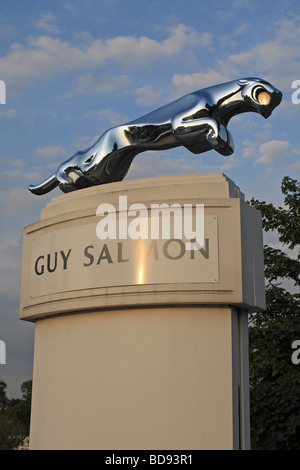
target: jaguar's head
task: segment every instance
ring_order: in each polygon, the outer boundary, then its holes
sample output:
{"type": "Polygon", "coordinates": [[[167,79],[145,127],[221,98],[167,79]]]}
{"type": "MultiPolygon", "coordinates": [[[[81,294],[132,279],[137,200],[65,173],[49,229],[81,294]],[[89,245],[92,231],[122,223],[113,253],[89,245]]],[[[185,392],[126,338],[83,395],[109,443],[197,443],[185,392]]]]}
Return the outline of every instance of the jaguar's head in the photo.
{"type": "Polygon", "coordinates": [[[274,109],[279,105],[282,99],[282,93],[266,81],[258,78],[247,78],[236,81],[241,88],[241,95],[243,99],[247,105],[248,110],[251,110],[260,114],[265,118],[269,117],[274,109]]]}

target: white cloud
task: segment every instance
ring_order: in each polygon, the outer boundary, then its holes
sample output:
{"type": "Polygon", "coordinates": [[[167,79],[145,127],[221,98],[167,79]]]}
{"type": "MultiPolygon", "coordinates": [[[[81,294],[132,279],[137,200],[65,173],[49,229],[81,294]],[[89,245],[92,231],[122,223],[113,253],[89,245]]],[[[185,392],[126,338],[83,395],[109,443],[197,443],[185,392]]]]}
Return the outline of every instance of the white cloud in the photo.
{"type": "Polygon", "coordinates": [[[60,33],[59,29],[55,23],[55,18],[53,14],[54,13],[49,12],[47,13],[42,13],[39,19],[37,20],[36,25],[37,28],[49,33],[60,33]]]}
{"type": "Polygon", "coordinates": [[[250,144],[252,143],[246,143],[242,155],[243,159],[244,158],[252,157],[254,155],[255,151],[255,145],[250,144]]]}
{"type": "Polygon", "coordinates": [[[286,141],[280,140],[271,140],[260,145],[259,150],[261,156],[255,161],[255,164],[271,165],[278,157],[284,158],[287,157],[289,148],[290,148],[290,143],[286,141]]]}
{"type": "Polygon", "coordinates": [[[77,95],[83,94],[87,94],[91,93],[96,94],[106,93],[128,85],[130,81],[127,75],[114,76],[106,75],[97,78],[90,74],[84,74],[76,77],[77,85],[74,90],[65,95],[65,98],[71,98],[77,95]]]}
{"type": "MultiPolygon", "coordinates": [[[[192,28],[179,23],[176,27],[169,28],[169,36],[165,39],[160,41],[144,36],[139,37],[129,36],[116,36],[105,40],[95,39],[88,45],[84,44],[80,47],[72,45],[69,42],[47,36],[41,36],[34,38],[29,38],[27,44],[14,43],[7,54],[0,59],[0,69],[5,80],[9,83],[16,83],[21,84],[28,80],[35,79],[45,79],[66,71],[91,70],[96,68],[109,59],[113,59],[121,64],[132,65],[137,65],[176,56],[184,50],[185,52],[191,47],[199,46],[204,47],[211,43],[211,35],[205,32],[199,33],[192,28]]],[[[43,17],[42,26],[49,25],[49,17],[43,17]]]]}
{"type": "Polygon", "coordinates": [[[18,113],[17,112],[14,108],[7,108],[5,107],[0,109],[0,119],[5,118],[11,118],[9,119],[16,117],[18,113]]]}
{"type": "Polygon", "coordinates": [[[300,161],[299,161],[292,163],[290,166],[290,171],[294,172],[293,173],[293,175],[298,174],[300,174],[300,161]]]}
{"type": "Polygon", "coordinates": [[[158,89],[154,87],[151,85],[146,85],[136,90],[136,93],[139,97],[136,102],[137,104],[146,105],[150,104],[161,103],[163,98],[164,92],[162,89],[158,89]]]}
{"type": "Polygon", "coordinates": [[[14,168],[19,168],[23,167],[25,162],[21,159],[14,159],[10,161],[11,166],[16,167],[14,168]]]}
{"type": "Polygon", "coordinates": [[[14,183],[14,184],[18,183],[26,185],[26,183],[30,183],[35,180],[40,180],[41,178],[41,174],[37,171],[33,170],[31,171],[25,172],[20,168],[16,168],[18,169],[10,170],[8,169],[0,173],[0,180],[2,184],[9,181],[14,183]]]}
{"type": "MultiPolygon", "coordinates": [[[[290,100],[283,100],[280,105],[280,112],[284,114],[286,119],[293,120],[294,122],[295,119],[299,120],[300,116],[300,104],[294,104],[291,99],[291,97],[290,96],[290,100]]],[[[291,95],[294,90],[291,89],[291,95]]]]}
{"type": "Polygon", "coordinates": [[[244,35],[247,31],[248,27],[246,23],[242,24],[238,27],[237,28],[234,32],[235,35],[244,35]]]}
{"type": "MultiPolygon", "coordinates": [[[[110,125],[115,126],[122,124],[128,121],[128,117],[124,114],[115,112],[109,109],[103,109],[101,110],[93,110],[86,113],[82,116],[85,118],[93,117],[98,119],[105,124],[109,123],[110,125]]],[[[91,140],[89,136],[88,140],[91,140]]],[[[94,142],[96,139],[95,137],[94,142]]]]}
{"type": "Polygon", "coordinates": [[[220,160],[219,171],[224,172],[228,171],[229,170],[238,166],[240,166],[241,162],[238,158],[236,158],[231,155],[231,156],[226,157],[226,159],[221,161],[220,160]],[[224,161],[224,163],[221,162],[224,161]]]}
{"type": "Polygon", "coordinates": [[[178,24],[177,26],[169,28],[169,37],[163,41],[159,41],[143,36],[138,38],[131,36],[121,36],[108,39],[104,42],[101,40],[94,41],[90,49],[90,54],[96,56],[103,55],[107,58],[112,58],[123,61],[125,59],[127,63],[141,63],[172,56],[180,53],[186,47],[200,44],[203,48],[211,43],[211,37],[210,33],[204,32],[200,34],[192,28],[182,24],[178,24]]]}
{"type": "Polygon", "coordinates": [[[172,157],[169,151],[159,152],[149,151],[144,154],[136,157],[135,158],[131,166],[126,179],[132,179],[157,176],[195,173],[200,172],[202,164],[200,160],[194,160],[188,157],[190,155],[176,157],[174,150],[172,153],[172,157]]]}
{"type": "Polygon", "coordinates": [[[193,174],[207,172],[224,172],[240,165],[241,161],[233,156],[223,157],[213,150],[209,152],[210,158],[208,157],[207,153],[202,155],[194,155],[182,148],[177,148],[170,151],[160,151],[162,152],[149,151],[135,157],[130,168],[126,179],[130,179],[168,175],[193,174]]]}
{"type": "Polygon", "coordinates": [[[291,85],[294,80],[300,78],[300,49],[298,45],[300,42],[300,16],[296,16],[291,19],[284,18],[277,22],[274,29],[273,38],[249,48],[244,49],[240,52],[221,59],[216,59],[214,68],[191,74],[174,74],[172,84],[174,88],[174,94],[177,96],[208,86],[237,78],[245,75],[249,77],[249,70],[254,72],[250,72],[252,76],[257,74],[270,82],[279,88],[287,89],[291,90],[291,85]]]}
{"type": "Polygon", "coordinates": [[[68,154],[66,150],[63,147],[55,145],[51,145],[49,146],[45,146],[43,147],[39,146],[35,151],[36,156],[46,159],[50,159],[52,158],[64,156],[68,154]]]}
{"type": "Polygon", "coordinates": [[[229,76],[225,75],[221,72],[211,69],[206,72],[199,72],[191,74],[175,74],[172,80],[172,84],[175,88],[175,94],[178,96],[209,86],[219,83],[225,82],[231,79],[229,76]]]}
{"type": "MultiPolygon", "coordinates": [[[[17,183],[11,190],[0,190],[0,217],[7,222],[1,227],[1,237],[5,237],[8,233],[7,242],[10,243],[9,240],[16,232],[21,241],[24,226],[34,222],[39,215],[40,210],[45,204],[45,200],[33,196],[24,186],[24,181],[22,181],[22,186],[17,186],[17,183]]],[[[38,176],[31,172],[31,176],[38,176]]]]}
{"type": "Polygon", "coordinates": [[[300,39],[300,29],[299,16],[294,16],[292,20],[284,18],[277,22],[274,31],[274,35],[273,39],[257,45],[247,50],[237,54],[233,54],[228,57],[228,62],[236,66],[245,67],[249,69],[260,70],[267,75],[263,77],[270,81],[274,81],[278,87],[290,88],[292,81],[300,76],[300,50],[298,46],[300,39]]]}

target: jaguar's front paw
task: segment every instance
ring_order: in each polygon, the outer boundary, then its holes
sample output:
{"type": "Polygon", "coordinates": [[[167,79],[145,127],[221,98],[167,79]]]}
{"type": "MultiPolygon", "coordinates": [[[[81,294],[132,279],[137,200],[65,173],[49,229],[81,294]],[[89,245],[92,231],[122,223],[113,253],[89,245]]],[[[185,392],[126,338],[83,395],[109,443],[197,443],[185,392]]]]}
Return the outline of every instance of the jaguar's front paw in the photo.
{"type": "Polygon", "coordinates": [[[219,134],[219,130],[217,122],[214,123],[212,120],[209,124],[208,122],[208,131],[206,135],[206,139],[212,144],[217,141],[219,134]]]}
{"type": "Polygon", "coordinates": [[[210,144],[212,148],[221,154],[226,156],[231,155],[234,151],[234,144],[233,139],[231,134],[226,127],[221,124],[219,126],[219,130],[218,134],[216,138],[210,140],[210,144]]]}

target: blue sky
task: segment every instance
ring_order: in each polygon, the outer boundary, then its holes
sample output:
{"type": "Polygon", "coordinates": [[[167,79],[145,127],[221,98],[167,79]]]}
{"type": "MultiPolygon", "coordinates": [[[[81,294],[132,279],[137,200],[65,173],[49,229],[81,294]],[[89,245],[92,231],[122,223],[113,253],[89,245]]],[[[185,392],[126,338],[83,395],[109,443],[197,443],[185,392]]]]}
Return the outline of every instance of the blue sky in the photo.
{"type": "Polygon", "coordinates": [[[17,396],[22,381],[31,378],[34,326],[18,320],[22,238],[23,227],[39,220],[41,208],[55,195],[61,194],[58,189],[42,197],[33,196],[27,189],[28,185],[38,183],[53,172],[61,162],[79,150],[89,147],[102,132],[112,126],[132,120],[185,94],[207,86],[239,78],[253,76],[264,78],[283,92],[283,102],[266,121],[259,115],[247,113],[231,120],[229,128],[235,139],[235,153],[227,158],[213,151],[199,155],[192,154],[182,147],[171,151],[146,153],[136,157],[126,178],[130,179],[144,177],[185,173],[222,172],[232,179],[249,198],[254,197],[278,204],[282,203],[280,183],[284,175],[300,179],[300,137],[299,128],[300,106],[292,103],[292,82],[300,79],[300,6],[298,0],[249,1],[155,0],[65,0],[40,1],[2,0],[0,4],[0,79],[6,83],[6,104],[0,104],[0,158],[1,166],[0,207],[1,215],[0,248],[1,294],[0,311],[0,339],[5,341],[7,350],[6,365],[0,365],[0,377],[7,382],[9,395],[17,396]]]}

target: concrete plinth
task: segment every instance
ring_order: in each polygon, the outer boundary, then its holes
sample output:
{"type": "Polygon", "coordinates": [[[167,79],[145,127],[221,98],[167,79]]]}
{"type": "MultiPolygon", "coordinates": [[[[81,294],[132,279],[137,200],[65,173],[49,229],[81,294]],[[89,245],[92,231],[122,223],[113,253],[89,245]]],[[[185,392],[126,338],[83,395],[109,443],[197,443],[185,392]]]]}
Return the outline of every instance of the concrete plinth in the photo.
{"type": "Polygon", "coordinates": [[[35,342],[30,449],[237,449],[250,447],[249,413],[247,312],[264,308],[264,287],[262,233],[260,214],[244,202],[243,193],[223,174],[202,174],[154,178],[116,183],[86,189],[54,198],[42,211],[41,220],[24,229],[21,304],[21,319],[35,322],[35,342]],[[145,218],[150,221],[152,204],[165,204],[162,211],[168,211],[173,204],[192,207],[196,216],[196,205],[204,205],[204,246],[188,250],[186,238],[169,237],[130,239],[124,235],[125,223],[137,232],[138,223],[145,228],[145,218]],[[99,206],[105,204],[116,208],[116,238],[99,239],[99,206]]]}

